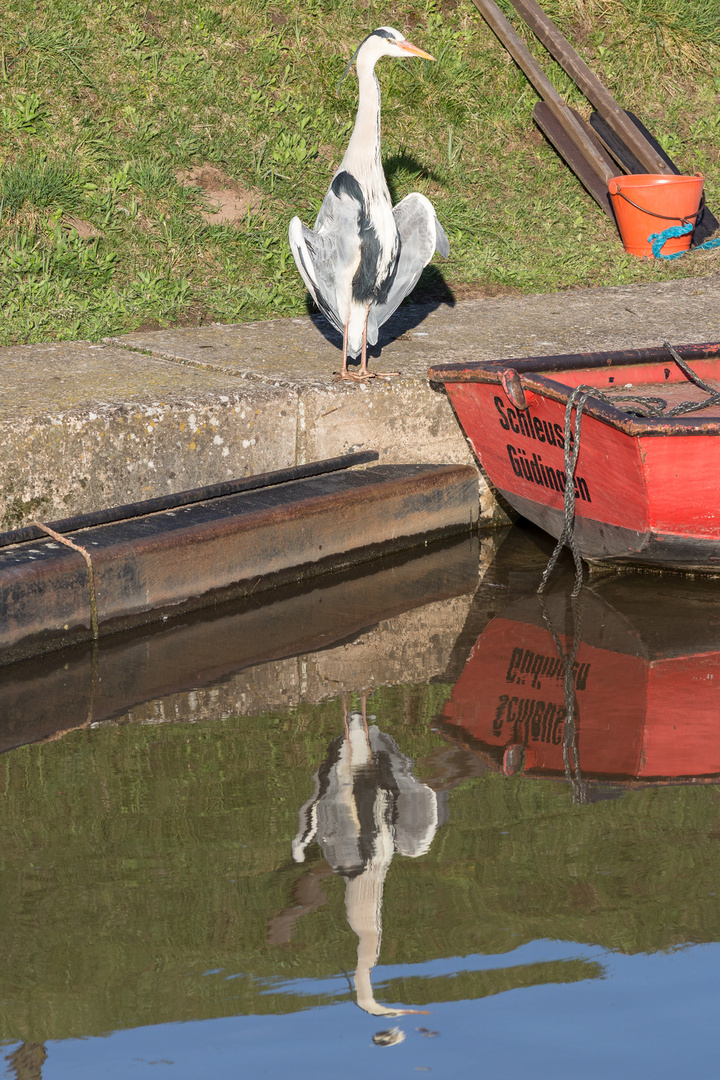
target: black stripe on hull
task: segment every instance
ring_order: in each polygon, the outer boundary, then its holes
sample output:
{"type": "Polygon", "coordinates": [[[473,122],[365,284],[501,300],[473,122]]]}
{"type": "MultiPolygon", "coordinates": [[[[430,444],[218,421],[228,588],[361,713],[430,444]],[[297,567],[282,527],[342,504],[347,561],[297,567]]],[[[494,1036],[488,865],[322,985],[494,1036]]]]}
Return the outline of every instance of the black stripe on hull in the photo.
{"type": "MultiPolygon", "coordinates": [[[[642,532],[577,515],[575,521],[575,540],[577,549],[584,560],[593,563],[605,563],[643,567],[666,568],[671,570],[720,574],[720,541],[712,539],[652,532],[642,532]]],[[[562,532],[564,521],[563,512],[510,492],[498,489],[507,502],[524,517],[557,539],[562,532]]]]}

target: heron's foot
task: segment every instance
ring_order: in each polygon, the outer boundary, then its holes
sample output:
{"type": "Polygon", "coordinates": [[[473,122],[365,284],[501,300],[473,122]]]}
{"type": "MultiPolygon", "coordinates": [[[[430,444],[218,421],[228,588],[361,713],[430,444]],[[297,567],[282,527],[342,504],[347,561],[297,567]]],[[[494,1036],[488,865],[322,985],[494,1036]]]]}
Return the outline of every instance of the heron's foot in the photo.
{"type": "Polygon", "coordinates": [[[346,380],[360,383],[364,383],[376,376],[372,373],[368,372],[356,372],[342,371],[333,373],[333,378],[335,381],[340,380],[346,380]]]}

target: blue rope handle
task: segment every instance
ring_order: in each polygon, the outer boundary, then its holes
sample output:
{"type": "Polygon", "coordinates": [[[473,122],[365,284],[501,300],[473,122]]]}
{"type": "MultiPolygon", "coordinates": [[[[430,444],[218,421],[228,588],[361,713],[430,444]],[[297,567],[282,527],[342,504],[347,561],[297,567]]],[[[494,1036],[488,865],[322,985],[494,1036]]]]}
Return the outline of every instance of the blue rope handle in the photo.
{"type": "MultiPolygon", "coordinates": [[[[694,225],[690,221],[682,225],[670,227],[662,232],[649,235],[647,239],[652,248],[653,256],[657,259],[671,260],[676,259],[687,253],[685,250],[666,255],[661,253],[661,249],[667,240],[685,235],[693,231],[694,225]]],[[[696,251],[713,248],[720,246],[720,237],[704,243],[691,250],[696,251]]]]}

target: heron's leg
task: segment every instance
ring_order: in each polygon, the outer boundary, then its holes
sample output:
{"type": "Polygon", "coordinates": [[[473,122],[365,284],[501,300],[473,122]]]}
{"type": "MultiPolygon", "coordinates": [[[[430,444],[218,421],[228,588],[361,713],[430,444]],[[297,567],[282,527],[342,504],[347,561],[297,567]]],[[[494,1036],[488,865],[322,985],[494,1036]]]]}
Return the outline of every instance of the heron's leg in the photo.
{"type": "Polygon", "coordinates": [[[367,380],[375,378],[386,378],[400,375],[400,371],[390,372],[369,372],[367,365],[367,324],[369,312],[369,304],[366,312],[363,336],[362,354],[361,363],[358,375],[358,379],[367,380]]]}
{"type": "Polygon", "coordinates": [[[367,378],[371,377],[367,368],[367,324],[369,312],[369,304],[366,309],[363,331],[362,345],[361,362],[358,374],[360,378],[367,378]]]}
{"type": "MultiPolygon", "coordinates": [[[[374,377],[367,369],[366,346],[367,348],[367,310],[364,329],[362,357],[360,369],[357,373],[348,371],[348,349],[349,321],[345,324],[343,332],[343,358],[342,369],[338,378],[346,379],[358,382],[364,382],[374,377]]],[[[338,377],[337,372],[334,377],[338,377]]]]}
{"type": "Polygon", "coordinates": [[[367,692],[363,690],[361,697],[361,703],[363,724],[368,748],[370,748],[370,742],[369,731],[367,721],[367,705],[366,701],[367,697],[367,692]]]}
{"type": "MultiPolygon", "coordinates": [[[[345,324],[343,332],[343,357],[342,368],[339,377],[342,379],[348,379],[354,381],[364,381],[368,376],[361,373],[357,374],[353,372],[349,372],[347,367],[348,359],[348,346],[349,322],[345,324]]],[[[335,376],[337,379],[337,372],[335,376]]]]}

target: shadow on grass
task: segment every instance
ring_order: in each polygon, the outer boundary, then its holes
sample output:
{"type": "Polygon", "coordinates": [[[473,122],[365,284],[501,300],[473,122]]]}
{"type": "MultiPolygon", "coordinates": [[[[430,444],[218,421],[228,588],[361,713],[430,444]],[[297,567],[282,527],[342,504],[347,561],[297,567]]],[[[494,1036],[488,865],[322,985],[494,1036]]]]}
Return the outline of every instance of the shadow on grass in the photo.
{"type": "Polygon", "coordinates": [[[384,161],[384,170],[393,205],[400,201],[397,185],[397,178],[404,174],[411,183],[418,180],[433,181],[437,183],[442,183],[441,177],[423,165],[414,157],[403,149],[384,161]]]}

